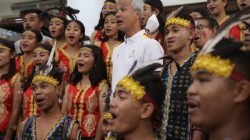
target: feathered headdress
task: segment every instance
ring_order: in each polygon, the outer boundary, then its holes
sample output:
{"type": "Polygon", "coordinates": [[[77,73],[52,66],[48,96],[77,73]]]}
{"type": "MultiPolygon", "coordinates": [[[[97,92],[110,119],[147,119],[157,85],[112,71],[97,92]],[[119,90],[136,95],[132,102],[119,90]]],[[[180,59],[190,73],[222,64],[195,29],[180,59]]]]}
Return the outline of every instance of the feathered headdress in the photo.
{"type": "Polygon", "coordinates": [[[231,39],[224,39],[225,35],[227,35],[232,27],[236,25],[245,20],[250,19],[250,8],[246,8],[245,10],[241,11],[230,18],[225,24],[217,33],[214,37],[207,41],[207,42],[203,48],[200,52],[193,65],[190,70],[205,70],[218,76],[224,77],[225,78],[229,78],[229,77],[237,81],[245,79],[243,75],[236,71],[235,70],[235,64],[231,63],[229,59],[224,59],[227,57],[221,57],[227,55],[225,54],[231,55],[236,52],[240,50],[240,47],[244,45],[240,42],[235,41],[231,39]]]}

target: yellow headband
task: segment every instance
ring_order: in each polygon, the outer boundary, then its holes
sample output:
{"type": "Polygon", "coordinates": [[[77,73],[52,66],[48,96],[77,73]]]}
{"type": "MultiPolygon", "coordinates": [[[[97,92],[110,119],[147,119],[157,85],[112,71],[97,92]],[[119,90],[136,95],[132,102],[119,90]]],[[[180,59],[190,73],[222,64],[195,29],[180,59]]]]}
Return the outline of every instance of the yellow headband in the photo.
{"type": "Polygon", "coordinates": [[[105,2],[105,4],[110,4],[115,5],[117,4],[107,1],[109,2],[105,2]]]}
{"type": "Polygon", "coordinates": [[[39,47],[34,50],[35,51],[41,51],[49,54],[50,52],[47,50],[43,48],[39,47]]]}
{"type": "Polygon", "coordinates": [[[199,55],[196,59],[194,63],[191,68],[192,71],[199,70],[205,70],[218,76],[220,76],[226,78],[230,77],[234,69],[235,65],[229,62],[231,61],[227,60],[223,60],[218,56],[213,56],[210,54],[206,54],[204,55],[199,55]]]}
{"type": "Polygon", "coordinates": [[[87,47],[83,47],[79,49],[82,50],[93,52],[92,51],[92,49],[87,47]]]}
{"type": "Polygon", "coordinates": [[[119,86],[120,86],[124,88],[130,92],[136,100],[140,100],[144,97],[145,93],[145,87],[141,85],[140,84],[139,82],[135,81],[130,77],[126,76],[116,85],[119,86]]]}
{"type": "Polygon", "coordinates": [[[192,27],[191,22],[187,20],[182,18],[176,17],[177,18],[173,18],[167,19],[166,23],[165,27],[166,26],[174,24],[180,25],[187,28],[191,28],[192,27]]]}
{"type": "Polygon", "coordinates": [[[0,44],[0,48],[12,50],[10,48],[4,45],[0,44]]]}
{"type": "Polygon", "coordinates": [[[60,22],[64,23],[65,22],[61,19],[56,17],[54,18],[53,18],[49,21],[54,22],[60,22]]]}
{"type": "Polygon", "coordinates": [[[54,78],[50,76],[46,75],[37,75],[33,78],[32,83],[34,83],[38,81],[42,81],[50,84],[54,86],[57,86],[59,83],[59,81],[58,81],[54,78]]]}
{"type": "Polygon", "coordinates": [[[28,35],[26,36],[30,35],[36,37],[36,34],[31,31],[26,31],[21,34],[23,35],[28,35]]]}

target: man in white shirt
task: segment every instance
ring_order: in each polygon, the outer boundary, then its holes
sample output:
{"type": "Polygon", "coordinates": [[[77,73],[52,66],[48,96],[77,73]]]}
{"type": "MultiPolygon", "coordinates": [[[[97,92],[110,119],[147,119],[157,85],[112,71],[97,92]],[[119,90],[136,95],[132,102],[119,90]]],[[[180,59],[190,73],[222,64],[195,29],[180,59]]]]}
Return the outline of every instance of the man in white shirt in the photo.
{"type": "MultiPolygon", "coordinates": [[[[143,8],[144,4],[143,0],[117,0],[117,14],[116,14],[118,29],[125,33],[125,41],[114,49],[112,56],[113,65],[112,80],[112,91],[114,92],[116,84],[125,76],[133,65],[136,60],[137,62],[137,66],[148,61],[157,59],[163,56],[164,52],[160,44],[156,40],[152,39],[146,35],[144,30],[141,30],[142,17],[143,13],[143,8]]],[[[159,63],[163,64],[163,61],[159,59],[159,63]]]]}

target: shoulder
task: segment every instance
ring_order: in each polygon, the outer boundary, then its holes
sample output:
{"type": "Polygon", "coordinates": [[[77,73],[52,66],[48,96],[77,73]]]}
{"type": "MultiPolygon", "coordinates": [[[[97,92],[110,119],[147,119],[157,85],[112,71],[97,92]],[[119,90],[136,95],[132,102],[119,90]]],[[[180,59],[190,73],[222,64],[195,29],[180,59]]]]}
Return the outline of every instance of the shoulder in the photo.
{"type": "Polygon", "coordinates": [[[102,80],[98,85],[98,92],[100,92],[104,90],[108,90],[109,88],[109,86],[107,80],[102,80]]]}

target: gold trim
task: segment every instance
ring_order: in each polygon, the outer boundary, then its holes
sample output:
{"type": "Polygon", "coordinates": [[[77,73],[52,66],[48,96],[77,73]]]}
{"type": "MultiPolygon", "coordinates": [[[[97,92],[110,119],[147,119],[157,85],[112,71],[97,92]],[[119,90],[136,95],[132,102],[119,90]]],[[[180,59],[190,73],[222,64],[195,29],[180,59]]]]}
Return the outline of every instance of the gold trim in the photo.
{"type": "Polygon", "coordinates": [[[199,55],[195,61],[191,68],[192,71],[199,70],[206,70],[210,73],[212,73],[218,76],[225,77],[223,78],[228,78],[231,74],[235,66],[236,65],[232,64],[229,60],[224,60],[219,57],[221,56],[213,56],[210,54],[206,54],[204,55],[199,55]]]}
{"type": "Polygon", "coordinates": [[[116,4],[108,1],[103,3],[106,4],[116,5],[116,4]]]}
{"type": "Polygon", "coordinates": [[[167,19],[165,27],[166,26],[168,26],[174,24],[180,25],[187,28],[190,28],[191,24],[191,22],[187,20],[182,18],[176,17],[177,18],[173,18],[167,19]]]}
{"type": "Polygon", "coordinates": [[[3,49],[7,49],[12,50],[10,48],[2,44],[0,44],[0,49],[3,48],[3,49]]]}
{"type": "Polygon", "coordinates": [[[54,86],[57,86],[59,83],[59,81],[58,81],[54,78],[50,76],[46,75],[36,75],[32,81],[32,83],[34,83],[38,81],[43,81],[50,84],[54,86]]]}
{"type": "Polygon", "coordinates": [[[28,30],[28,31],[23,32],[22,35],[27,35],[28,37],[28,35],[36,37],[36,34],[31,31],[28,30]]]}
{"type": "Polygon", "coordinates": [[[87,47],[84,47],[80,48],[80,51],[83,50],[87,51],[92,52],[92,49],[87,47]]]}
{"type": "Polygon", "coordinates": [[[35,49],[34,52],[37,51],[41,51],[49,54],[49,51],[43,48],[39,47],[35,49]]]}
{"type": "Polygon", "coordinates": [[[119,86],[123,87],[129,91],[133,96],[136,100],[140,100],[144,97],[145,93],[145,87],[140,84],[140,83],[136,81],[132,78],[127,76],[125,76],[122,80],[121,79],[117,85],[118,88],[119,86]]]}
{"type": "Polygon", "coordinates": [[[64,21],[62,19],[55,17],[51,19],[50,22],[59,22],[64,23],[64,21]]]}

